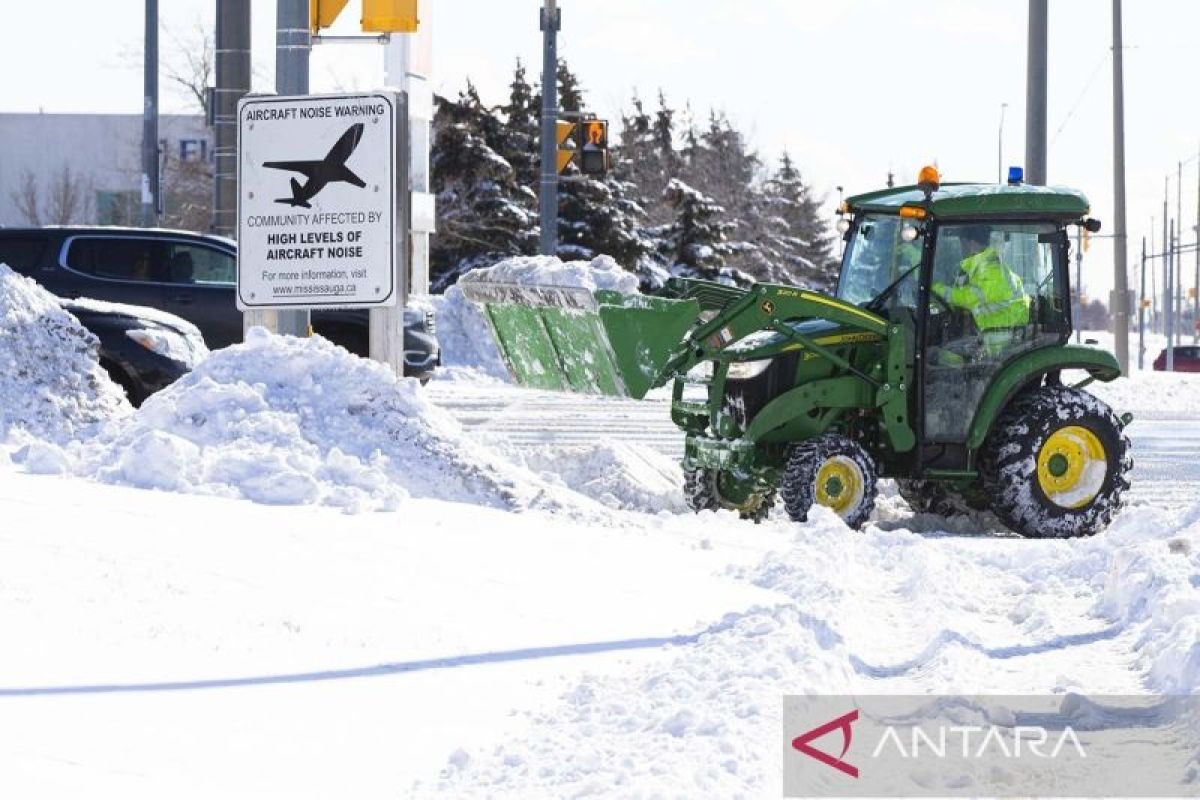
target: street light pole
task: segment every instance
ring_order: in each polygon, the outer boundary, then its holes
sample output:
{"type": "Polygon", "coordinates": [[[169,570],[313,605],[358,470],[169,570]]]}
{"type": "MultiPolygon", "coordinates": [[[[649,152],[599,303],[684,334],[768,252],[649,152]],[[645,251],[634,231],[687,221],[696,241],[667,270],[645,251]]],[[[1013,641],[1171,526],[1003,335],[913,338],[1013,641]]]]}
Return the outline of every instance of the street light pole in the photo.
{"type": "Polygon", "coordinates": [[[1113,39],[1113,125],[1114,211],[1115,215],[1114,236],[1114,298],[1112,311],[1115,336],[1116,356],[1122,373],[1128,375],[1129,369],[1129,319],[1128,294],[1125,167],[1124,134],[1123,55],[1122,17],[1121,0],[1113,0],[1112,11],[1113,39]]]}

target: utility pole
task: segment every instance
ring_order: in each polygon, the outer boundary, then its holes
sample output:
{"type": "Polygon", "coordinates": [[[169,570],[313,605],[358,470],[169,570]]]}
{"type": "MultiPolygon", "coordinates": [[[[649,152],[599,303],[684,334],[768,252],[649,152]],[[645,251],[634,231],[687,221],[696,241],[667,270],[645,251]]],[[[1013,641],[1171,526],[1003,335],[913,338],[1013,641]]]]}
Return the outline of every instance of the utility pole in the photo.
{"type": "Polygon", "coordinates": [[[1166,365],[1167,371],[1174,371],[1174,344],[1176,323],[1175,318],[1175,294],[1174,261],[1175,221],[1171,219],[1169,227],[1166,250],[1166,281],[1167,311],[1167,352],[1166,365]]]}
{"type": "Polygon", "coordinates": [[[237,174],[237,102],[250,90],[251,62],[250,52],[251,20],[250,0],[216,0],[215,61],[215,87],[210,100],[209,112],[215,132],[214,169],[214,196],[212,232],[229,237],[236,237],[237,174]]]}
{"type": "Polygon", "coordinates": [[[1145,326],[1146,271],[1146,260],[1147,256],[1146,239],[1142,236],[1140,286],[1138,313],[1138,330],[1139,334],[1138,355],[1138,371],[1144,370],[1144,362],[1145,346],[1144,342],[1145,326]]]}
{"type": "Polygon", "coordinates": [[[1124,120],[1122,13],[1121,0],[1113,0],[1112,11],[1113,43],[1113,151],[1115,220],[1114,231],[1114,297],[1112,313],[1115,335],[1116,355],[1122,374],[1129,375],[1129,325],[1127,255],[1124,120]]]}
{"type": "Polygon", "coordinates": [[[1081,324],[1083,316],[1083,297],[1082,268],[1083,255],[1082,244],[1082,229],[1077,227],[1076,232],[1076,245],[1075,249],[1076,261],[1075,294],[1076,320],[1075,329],[1076,343],[1081,342],[1081,324]]]}
{"type": "Polygon", "coordinates": [[[1033,185],[1046,185],[1047,175],[1047,0],[1029,0],[1026,107],[1026,133],[1025,174],[1026,182],[1033,185]]]}
{"type": "Polygon", "coordinates": [[[1183,221],[1182,212],[1182,161],[1178,161],[1176,230],[1173,239],[1174,246],[1173,269],[1175,278],[1176,326],[1176,343],[1182,339],[1182,332],[1177,329],[1182,325],[1183,315],[1182,262],[1183,221]]]}
{"type": "Polygon", "coordinates": [[[543,35],[542,103],[541,118],[541,171],[539,191],[540,251],[542,255],[556,255],[557,246],[558,185],[556,125],[558,113],[557,102],[557,69],[556,36],[561,24],[561,17],[556,0],[544,0],[544,5],[540,12],[540,25],[543,35]]]}
{"type": "MultiPolygon", "coordinates": [[[[311,47],[311,34],[309,24],[309,0],[276,0],[277,24],[276,49],[276,92],[280,95],[307,95],[309,91],[309,58],[311,47]]],[[[242,312],[244,331],[257,324],[279,334],[306,337],[310,334],[310,312],[306,309],[270,308],[242,312]]]]}
{"type": "MultiPolygon", "coordinates": [[[[1198,168],[1198,177],[1197,212],[1196,225],[1194,229],[1196,246],[1195,289],[1193,300],[1193,344],[1200,342],[1200,168],[1198,168]]],[[[1200,167],[1200,158],[1198,158],[1198,167],[1200,167]]]]}
{"type": "Polygon", "coordinates": [[[998,151],[997,174],[997,182],[1000,186],[1004,184],[1003,163],[1003,136],[1005,113],[1008,103],[1005,102],[1001,104],[999,125],[998,132],[998,151]]]}
{"type": "Polygon", "coordinates": [[[158,0],[145,0],[144,60],[144,92],[143,117],[141,195],[141,223],[143,227],[154,227],[158,225],[160,193],[159,178],[158,116],[158,0]]]}

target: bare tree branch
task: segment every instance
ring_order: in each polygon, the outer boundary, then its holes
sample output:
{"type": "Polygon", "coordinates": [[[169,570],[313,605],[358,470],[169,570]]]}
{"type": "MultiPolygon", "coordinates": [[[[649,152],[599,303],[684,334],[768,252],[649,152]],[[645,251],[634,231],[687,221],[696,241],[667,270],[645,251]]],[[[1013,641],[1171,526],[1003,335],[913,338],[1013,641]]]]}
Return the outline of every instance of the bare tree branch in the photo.
{"type": "Polygon", "coordinates": [[[27,223],[34,226],[42,225],[41,219],[39,189],[36,179],[32,172],[26,168],[22,173],[20,186],[10,194],[12,201],[27,223]]]}
{"type": "Polygon", "coordinates": [[[198,17],[189,29],[181,33],[164,26],[164,32],[170,46],[168,50],[170,54],[161,65],[161,72],[178,92],[189,98],[203,115],[208,113],[208,89],[213,79],[215,58],[214,54],[213,33],[198,17]]]}
{"type": "Polygon", "coordinates": [[[91,201],[90,183],[71,171],[70,166],[65,164],[54,177],[50,190],[48,216],[50,223],[62,225],[86,221],[91,201]]]}

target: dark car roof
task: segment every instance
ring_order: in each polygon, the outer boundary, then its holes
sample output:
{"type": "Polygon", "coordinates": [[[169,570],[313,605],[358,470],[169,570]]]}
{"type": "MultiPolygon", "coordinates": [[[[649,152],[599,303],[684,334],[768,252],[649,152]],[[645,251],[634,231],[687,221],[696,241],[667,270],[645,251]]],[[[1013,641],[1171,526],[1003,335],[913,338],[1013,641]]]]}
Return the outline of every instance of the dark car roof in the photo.
{"type": "Polygon", "coordinates": [[[43,235],[49,233],[58,235],[62,238],[75,235],[144,237],[148,235],[166,237],[183,237],[200,240],[236,249],[236,241],[226,237],[192,231],[166,228],[148,228],[125,226],[46,225],[48,226],[0,227],[0,237],[43,235]]]}

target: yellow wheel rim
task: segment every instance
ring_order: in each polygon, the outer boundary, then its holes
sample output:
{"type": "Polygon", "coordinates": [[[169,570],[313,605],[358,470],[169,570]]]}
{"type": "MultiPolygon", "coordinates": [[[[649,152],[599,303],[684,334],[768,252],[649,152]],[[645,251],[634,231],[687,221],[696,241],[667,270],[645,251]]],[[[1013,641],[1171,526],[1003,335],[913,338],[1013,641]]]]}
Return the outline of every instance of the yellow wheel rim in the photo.
{"type": "Polygon", "coordinates": [[[1098,495],[1108,471],[1107,457],[1104,447],[1097,436],[1089,429],[1079,426],[1067,426],[1057,430],[1047,438],[1038,455],[1037,464],[1037,480],[1042,491],[1050,501],[1063,508],[1076,509],[1087,505],[1098,495]]]}
{"type": "Polygon", "coordinates": [[[864,477],[860,468],[853,460],[845,456],[834,456],[823,463],[819,469],[814,483],[816,503],[833,509],[839,516],[845,516],[861,502],[864,490],[864,477]]]}

